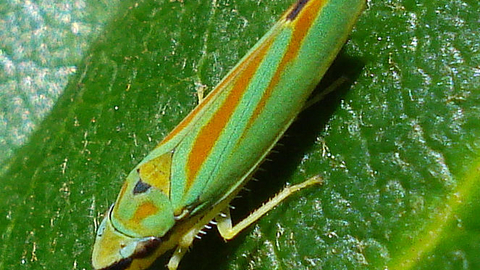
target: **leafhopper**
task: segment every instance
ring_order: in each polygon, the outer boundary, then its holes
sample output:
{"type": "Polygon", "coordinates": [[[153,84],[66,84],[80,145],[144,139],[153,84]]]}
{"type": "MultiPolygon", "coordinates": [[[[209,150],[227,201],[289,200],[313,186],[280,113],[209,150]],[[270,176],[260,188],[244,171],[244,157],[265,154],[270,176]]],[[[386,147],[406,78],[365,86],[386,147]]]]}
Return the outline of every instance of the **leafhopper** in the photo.
{"type": "Polygon", "coordinates": [[[168,265],[169,270],[177,269],[179,262],[196,236],[206,224],[213,220],[217,221],[220,234],[226,239],[232,238],[294,192],[322,181],[319,177],[314,177],[300,184],[288,187],[244,220],[233,226],[229,216],[229,203],[242,188],[268,153],[293,121],[343,45],[365,4],[365,0],[298,0],[285,12],[281,18],[268,32],[239,62],[201,103],[134,168],[128,176],[115,202],[108,211],[98,230],[93,250],[93,265],[95,269],[146,269],[158,257],[170,250],[175,249],[168,265]]]}

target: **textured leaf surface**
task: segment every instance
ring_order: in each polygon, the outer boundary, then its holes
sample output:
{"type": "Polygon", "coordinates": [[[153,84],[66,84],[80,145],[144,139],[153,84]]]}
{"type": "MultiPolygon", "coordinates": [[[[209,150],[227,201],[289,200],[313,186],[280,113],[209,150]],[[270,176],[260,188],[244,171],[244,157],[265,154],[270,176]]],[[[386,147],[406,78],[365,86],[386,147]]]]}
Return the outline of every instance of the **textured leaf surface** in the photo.
{"type": "MultiPolygon", "coordinates": [[[[235,218],[239,219],[289,183],[298,182],[317,173],[323,175],[325,183],[294,196],[229,243],[224,243],[213,229],[202,241],[197,241],[181,263],[181,269],[383,269],[480,269],[479,173],[480,43],[478,1],[416,1],[410,0],[380,1],[372,0],[323,86],[346,73],[351,82],[302,114],[261,171],[242,198],[233,201],[235,218]]],[[[0,60],[2,85],[12,84],[7,95],[2,90],[2,135],[0,140],[13,155],[1,168],[0,215],[0,269],[90,269],[90,255],[97,224],[116,196],[124,177],[196,104],[195,92],[199,85],[214,86],[293,1],[188,1],[125,1],[105,13],[105,24],[98,18],[98,39],[86,39],[85,50],[77,52],[70,38],[59,40],[63,55],[42,54],[41,47],[23,56],[23,61],[4,62],[20,53],[2,41],[0,60]],[[68,80],[68,85],[59,89],[63,93],[45,118],[38,117],[33,134],[21,133],[29,139],[19,150],[10,138],[10,127],[23,128],[17,104],[6,96],[25,95],[25,100],[41,95],[33,89],[24,94],[24,77],[10,73],[29,61],[59,68],[76,64],[74,75],[54,76],[51,80],[41,76],[34,80],[40,90],[68,80]]],[[[18,24],[22,29],[22,15],[12,19],[16,6],[0,3],[0,20],[18,24]]],[[[39,101],[27,104],[32,115],[50,107],[39,101]]],[[[25,34],[11,30],[11,44],[25,44],[25,34]]],[[[63,2],[78,10],[78,2],[63,2]]],[[[99,18],[93,10],[87,17],[99,18]]]]}
{"type": "Polygon", "coordinates": [[[0,115],[0,166],[8,168],[8,161],[14,151],[27,142],[30,135],[42,121],[52,108],[59,96],[63,91],[69,79],[69,75],[75,73],[77,64],[110,17],[114,14],[116,1],[101,2],[88,0],[82,1],[52,1],[48,0],[28,1],[5,0],[0,3],[0,103],[2,107],[0,115]]]}

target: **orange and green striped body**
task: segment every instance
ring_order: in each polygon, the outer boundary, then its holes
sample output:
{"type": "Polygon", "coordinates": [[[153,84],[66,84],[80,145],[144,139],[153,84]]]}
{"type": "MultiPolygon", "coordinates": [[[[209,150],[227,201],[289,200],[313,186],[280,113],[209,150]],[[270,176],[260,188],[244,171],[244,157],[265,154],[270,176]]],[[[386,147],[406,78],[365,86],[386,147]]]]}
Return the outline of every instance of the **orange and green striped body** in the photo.
{"type": "Polygon", "coordinates": [[[314,88],[318,83],[343,45],[357,18],[363,9],[365,0],[298,0],[273,27],[224,78],[216,87],[129,175],[115,203],[107,214],[99,229],[93,253],[93,264],[95,269],[145,269],[158,256],[169,250],[182,245],[182,241],[191,234],[195,234],[226,207],[296,117],[314,88]]]}

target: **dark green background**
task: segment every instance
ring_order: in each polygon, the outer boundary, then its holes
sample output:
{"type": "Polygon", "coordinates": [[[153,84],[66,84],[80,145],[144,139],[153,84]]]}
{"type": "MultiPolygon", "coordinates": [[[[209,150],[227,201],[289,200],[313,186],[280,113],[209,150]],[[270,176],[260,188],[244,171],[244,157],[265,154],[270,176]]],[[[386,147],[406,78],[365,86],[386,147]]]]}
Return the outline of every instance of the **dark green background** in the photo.
{"type": "MultiPolygon", "coordinates": [[[[480,34],[478,30],[480,4],[477,0],[459,1],[371,0],[323,86],[344,75],[351,80],[340,89],[301,114],[256,178],[242,198],[233,201],[235,218],[239,219],[289,183],[295,183],[318,173],[325,178],[324,186],[311,188],[294,196],[229,243],[224,243],[213,229],[182,260],[180,269],[413,269],[480,269],[479,175],[480,125],[480,34]]],[[[6,156],[0,169],[0,269],[90,269],[90,257],[96,226],[115,197],[126,175],[196,104],[195,88],[202,83],[211,89],[293,1],[185,0],[181,2],[157,1],[87,2],[64,1],[47,8],[42,0],[29,2],[41,7],[37,13],[11,1],[0,4],[0,31],[14,33],[1,42],[0,83],[6,91],[1,95],[4,135],[24,124],[15,101],[8,98],[17,95],[23,98],[24,110],[35,116],[33,133],[19,134],[28,137],[23,145],[3,139],[6,156]],[[47,88],[58,79],[58,85],[68,84],[52,108],[28,98],[36,93],[24,91],[22,78],[11,75],[4,59],[10,59],[15,69],[23,68],[14,56],[18,51],[15,41],[29,52],[23,58],[41,66],[60,68],[76,66],[76,72],[68,77],[40,78],[34,83],[47,88]],[[74,18],[90,25],[92,32],[80,39],[77,34],[47,41],[63,50],[64,54],[42,54],[42,46],[33,42],[21,30],[16,38],[13,27],[33,27],[25,22],[32,14],[52,29],[72,29],[70,24],[58,24],[52,19],[66,4],[74,14],[79,8],[86,13],[74,18]]]]}

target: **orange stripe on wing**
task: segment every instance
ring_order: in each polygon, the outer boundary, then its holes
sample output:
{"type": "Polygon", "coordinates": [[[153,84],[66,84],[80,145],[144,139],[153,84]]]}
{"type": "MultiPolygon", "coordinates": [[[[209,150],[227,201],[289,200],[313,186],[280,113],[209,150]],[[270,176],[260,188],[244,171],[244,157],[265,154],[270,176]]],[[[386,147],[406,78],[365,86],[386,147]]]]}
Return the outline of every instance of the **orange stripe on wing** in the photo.
{"type": "MultiPolygon", "coordinates": [[[[284,16],[284,20],[286,20],[287,25],[290,24],[293,29],[291,41],[279,65],[278,66],[274,75],[257,106],[245,130],[246,132],[250,128],[262,112],[274,89],[278,83],[287,65],[295,59],[301,47],[303,41],[320,11],[327,1],[310,1],[312,2],[301,6],[302,10],[297,10],[294,19],[290,20],[292,10],[288,11],[284,16]]],[[[299,6],[298,3],[294,7],[299,6]]],[[[298,1],[302,3],[302,0],[298,1]]]]}
{"type": "Polygon", "coordinates": [[[234,82],[232,89],[222,105],[211,117],[207,124],[202,127],[194,143],[186,164],[187,176],[185,188],[185,193],[189,190],[202,165],[208,157],[218,138],[232,116],[240,101],[247,89],[251,80],[254,76],[267,51],[271,45],[271,40],[268,40],[261,46],[248,58],[243,61],[217,88],[218,92],[232,82],[234,82]]]}
{"type": "MultiPolygon", "coordinates": [[[[293,46],[287,53],[289,57],[288,61],[282,62],[277,70],[276,78],[274,78],[273,82],[262,99],[263,101],[255,112],[254,117],[251,122],[254,121],[265,105],[265,101],[270,97],[271,88],[278,83],[279,76],[277,75],[282,69],[290,60],[296,56],[301,42],[310,28],[311,24],[318,13],[328,0],[323,1],[309,0],[300,0],[295,4],[283,15],[283,19],[290,23],[294,24],[294,28],[300,28],[296,30],[303,35],[299,40],[297,36],[293,36],[293,43],[291,44],[298,46],[298,47],[293,46]]],[[[157,145],[157,147],[167,142],[173,138],[185,128],[188,126],[202,108],[208,104],[211,99],[215,97],[217,92],[221,91],[223,85],[231,78],[237,75],[241,67],[239,66],[236,71],[232,72],[229,77],[222,81],[221,85],[219,85],[206,97],[204,101],[195,108],[157,145]]]]}
{"type": "Polygon", "coordinates": [[[157,147],[165,143],[173,138],[179,133],[186,127],[187,127],[194,118],[198,113],[205,105],[209,103],[209,100],[213,98],[215,90],[214,90],[197,106],[172,130],[157,146],[157,147]]]}

